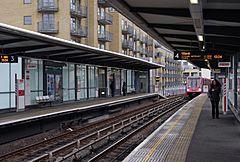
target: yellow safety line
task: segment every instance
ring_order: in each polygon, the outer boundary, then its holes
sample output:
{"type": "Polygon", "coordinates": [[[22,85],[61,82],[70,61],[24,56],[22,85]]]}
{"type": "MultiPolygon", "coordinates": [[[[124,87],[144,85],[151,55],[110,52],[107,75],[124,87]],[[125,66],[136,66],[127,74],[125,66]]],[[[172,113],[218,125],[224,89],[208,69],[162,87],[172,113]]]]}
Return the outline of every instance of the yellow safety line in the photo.
{"type": "Polygon", "coordinates": [[[149,152],[142,161],[143,162],[147,162],[154,153],[155,152],[157,148],[162,142],[171,131],[175,128],[177,124],[183,116],[188,109],[184,111],[178,118],[167,132],[165,132],[165,133],[151,149],[149,152]]]}

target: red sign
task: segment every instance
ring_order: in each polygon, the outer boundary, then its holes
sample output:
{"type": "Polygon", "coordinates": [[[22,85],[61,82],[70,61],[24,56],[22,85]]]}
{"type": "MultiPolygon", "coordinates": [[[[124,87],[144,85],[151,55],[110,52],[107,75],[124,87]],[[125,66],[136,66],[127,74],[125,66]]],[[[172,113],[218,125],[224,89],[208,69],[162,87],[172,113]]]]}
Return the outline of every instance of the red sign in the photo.
{"type": "Polygon", "coordinates": [[[25,91],[23,90],[18,90],[18,96],[24,96],[25,95],[25,91]]]}

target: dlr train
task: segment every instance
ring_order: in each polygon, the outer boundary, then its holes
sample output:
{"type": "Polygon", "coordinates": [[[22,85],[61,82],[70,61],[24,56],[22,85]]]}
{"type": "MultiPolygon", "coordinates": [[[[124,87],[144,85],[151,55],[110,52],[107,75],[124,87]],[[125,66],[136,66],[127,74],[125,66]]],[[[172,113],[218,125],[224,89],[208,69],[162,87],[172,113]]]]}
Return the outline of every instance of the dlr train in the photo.
{"type": "Polygon", "coordinates": [[[187,76],[186,87],[186,95],[192,98],[197,96],[198,95],[202,93],[207,93],[209,89],[211,83],[211,79],[201,77],[197,76],[189,76],[188,78],[187,76]]]}

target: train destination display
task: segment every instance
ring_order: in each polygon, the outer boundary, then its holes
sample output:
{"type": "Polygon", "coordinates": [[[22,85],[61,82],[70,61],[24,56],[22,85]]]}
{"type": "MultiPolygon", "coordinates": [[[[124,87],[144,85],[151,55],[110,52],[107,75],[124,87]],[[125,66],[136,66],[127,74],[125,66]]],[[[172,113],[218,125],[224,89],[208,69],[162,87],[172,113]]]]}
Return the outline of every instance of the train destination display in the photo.
{"type": "Polygon", "coordinates": [[[0,55],[0,63],[17,63],[18,61],[18,57],[15,55],[0,55]]]}
{"type": "Polygon", "coordinates": [[[174,60],[193,60],[191,61],[200,60],[219,60],[223,59],[223,54],[219,53],[221,52],[211,51],[207,52],[209,51],[180,51],[178,52],[174,52],[174,60]]]}

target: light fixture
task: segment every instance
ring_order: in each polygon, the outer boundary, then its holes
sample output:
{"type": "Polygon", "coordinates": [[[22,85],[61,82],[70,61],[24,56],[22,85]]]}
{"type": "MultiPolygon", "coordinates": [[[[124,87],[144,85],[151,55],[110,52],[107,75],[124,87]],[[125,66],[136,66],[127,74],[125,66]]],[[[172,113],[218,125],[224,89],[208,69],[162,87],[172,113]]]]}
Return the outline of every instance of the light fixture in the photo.
{"type": "Polygon", "coordinates": [[[198,39],[199,41],[203,41],[203,36],[202,35],[198,35],[198,39]]]}
{"type": "Polygon", "coordinates": [[[190,3],[193,4],[198,4],[198,0],[190,0],[190,3]]]}

